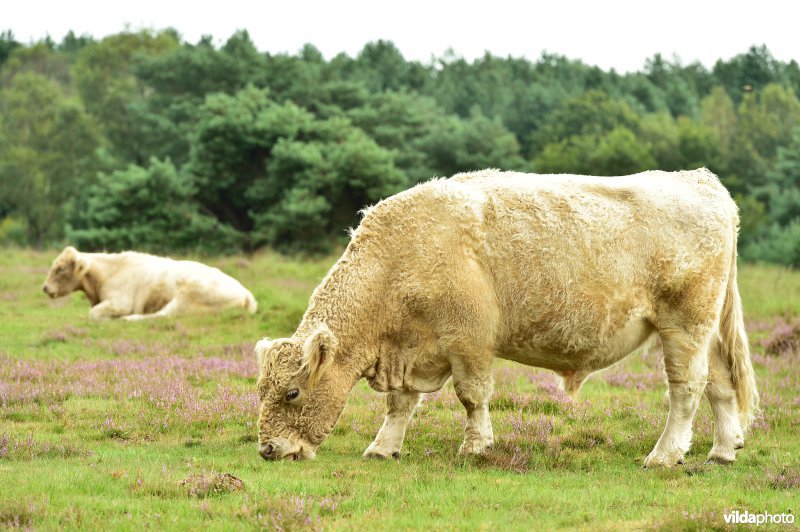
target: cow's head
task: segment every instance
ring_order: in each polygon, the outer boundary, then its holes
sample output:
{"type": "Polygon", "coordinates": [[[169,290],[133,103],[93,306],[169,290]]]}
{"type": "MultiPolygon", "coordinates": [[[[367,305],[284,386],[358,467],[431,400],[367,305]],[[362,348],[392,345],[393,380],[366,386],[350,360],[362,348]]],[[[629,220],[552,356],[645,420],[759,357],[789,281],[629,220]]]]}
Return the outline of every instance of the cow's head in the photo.
{"type": "Polygon", "coordinates": [[[64,249],[54,261],[43,286],[44,292],[52,298],[56,298],[65,296],[77,290],[81,285],[82,280],[89,268],[88,260],[84,257],[73,247],[69,246],[64,249]]]}
{"type": "Polygon", "coordinates": [[[264,339],[257,343],[255,350],[258,358],[259,370],[258,390],[260,399],[259,428],[259,452],[264,459],[271,460],[287,459],[294,460],[314,458],[318,447],[332,430],[345,405],[347,397],[354,383],[348,376],[342,365],[336,363],[337,351],[337,340],[325,324],[318,326],[304,341],[295,337],[275,340],[264,339]]]}

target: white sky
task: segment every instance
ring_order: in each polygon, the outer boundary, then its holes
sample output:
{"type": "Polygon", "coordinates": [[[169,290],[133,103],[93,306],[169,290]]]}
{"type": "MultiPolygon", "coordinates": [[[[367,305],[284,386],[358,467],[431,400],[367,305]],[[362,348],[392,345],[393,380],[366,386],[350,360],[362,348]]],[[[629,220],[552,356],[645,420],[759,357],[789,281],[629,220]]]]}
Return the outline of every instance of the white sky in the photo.
{"type": "Polygon", "coordinates": [[[641,69],[646,58],[658,52],[671,60],[675,54],[685,63],[697,60],[710,67],[719,58],[726,59],[743,52],[752,44],[766,44],[777,60],[800,59],[800,3],[795,0],[710,1],[706,0],[628,0],[466,1],[408,0],[388,2],[353,0],[310,1],[306,0],[228,0],[215,2],[155,0],[102,1],[90,0],[26,0],[5,6],[0,30],[11,29],[18,41],[28,42],[49,35],[58,42],[69,29],[99,37],[118,32],[129,26],[134,29],[174,27],[188,42],[196,42],[203,34],[210,34],[220,43],[238,29],[247,29],[260,51],[295,53],[306,43],[313,43],[328,59],[341,51],[353,56],[370,40],[391,39],[407,59],[429,61],[433,55],[440,56],[450,47],[470,61],[487,51],[500,56],[524,56],[535,61],[544,50],[622,72],[641,69]]]}

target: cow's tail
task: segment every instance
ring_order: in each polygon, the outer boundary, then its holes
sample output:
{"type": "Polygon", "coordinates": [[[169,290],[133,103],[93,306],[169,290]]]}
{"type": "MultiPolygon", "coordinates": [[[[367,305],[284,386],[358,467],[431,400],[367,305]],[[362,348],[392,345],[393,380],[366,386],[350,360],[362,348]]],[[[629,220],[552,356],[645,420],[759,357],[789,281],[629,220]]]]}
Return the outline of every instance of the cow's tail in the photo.
{"type": "Polygon", "coordinates": [[[737,285],[737,247],[736,243],[738,230],[735,226],[733,233],[732,252],[730,268],[720,323],[721,346],[723,358],[729,364],[733,385],[735,390],[742,427],[746,431],[752,423],[759,409],[759,397],[750,356],[749,344],[744,325],[742,305],[737,285]]]}
{"type": "Polygon", "coordinates": [[[255,299],[249,291],[246,296],[245,301],[244,307],[246,308],[248,312],[252,314],[257,311],[257,303],[255,299]]]}

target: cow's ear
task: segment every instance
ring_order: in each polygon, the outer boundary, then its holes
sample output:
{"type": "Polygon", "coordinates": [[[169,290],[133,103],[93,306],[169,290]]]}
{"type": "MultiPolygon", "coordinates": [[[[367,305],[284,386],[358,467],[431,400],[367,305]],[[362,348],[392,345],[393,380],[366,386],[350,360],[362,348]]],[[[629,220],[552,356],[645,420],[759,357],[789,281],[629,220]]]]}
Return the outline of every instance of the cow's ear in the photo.
{"type": "Polygon", "coordinates": [[[77,249],[72,246],[66,246],[60,255],[70,262],[75,260],[79,255],[77,249]]]}
{"type": "Polygon", "coordinates": [[[309,390],[314,388],[327,369],[332,365],[336,349],[336,338],[325,324],[321,324],[306,340],[303,347],[303,365],[308,374],[307,386],[309,390]]]}
{"type": "Polygon", "coordinates": [[[75,277],[79,279],[85,276],[88,271],[89,271],[90,263],[89,259],[79,253],[75,252],[75,277]]]}
{"type": "Polygon", "coordinates": [[[256,343],[254,350],[256,355],[259,372],[259,377],[263,374],[265,368],[266,356],[267,351],[269,350],[273,343],[272,339],[266,337],[256,343]]]}

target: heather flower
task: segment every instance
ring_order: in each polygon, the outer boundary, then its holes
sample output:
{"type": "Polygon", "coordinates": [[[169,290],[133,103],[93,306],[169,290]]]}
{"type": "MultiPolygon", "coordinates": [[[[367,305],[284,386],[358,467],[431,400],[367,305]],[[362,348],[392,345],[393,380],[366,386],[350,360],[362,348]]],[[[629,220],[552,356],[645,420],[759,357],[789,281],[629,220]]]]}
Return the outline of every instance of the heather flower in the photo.
{"type": "Polygon", "coordinates": [[[774,356],[780,356],[792,353],[798,353],[800,350],[800,320],[792,324],[784,323],[777,324],[766,338],[761,340],[761,344],[766,354],[774,356]]]}
{"type": "Polygon", "coordinates": [[[7,456],[9,451],[9,446],[10,440],[9,436],[5,433],[0,435],[0,459],[1,459],[7,456]]]}
{"type": "MultiPolygon", "coordinates": [[[[149,356],[144,358],[122,358],[67,362],[55,360],[49,361],[22,361],[0,356],[0,406],[6,409],[9,405],[44,404],[56,417],[64,413],[61,403],[72,396],[114,399],[128,403],[132,400],[144,401],[151,407],[146,411],[150,417],[141,421],[152,428],[166,428],[176,423],[187,423],[213,426],[232,421],[243,423],[250,421],[257,416],[258,397],[251,385],[242,383],[240,379],[253,379],[258,372],[250,344],[244,344],[231,347],[209,348],[218,351],[228,350],[231,354],[230,358],[208,357],[149,356]],[[216,381],[216,390],[211,393],[205,392],[204,383],[216,381]]],[[[127,437],[125,432],[108,417],[100,430],[108,437],[127,437]]]]}
{"type": "Polygon", "coordinates": [[[785,466],[779,470],[768,472],[767,476],[769,485],[775,489],[795,489],[800,488],[800,471],[791,467],[785,466]]]}

